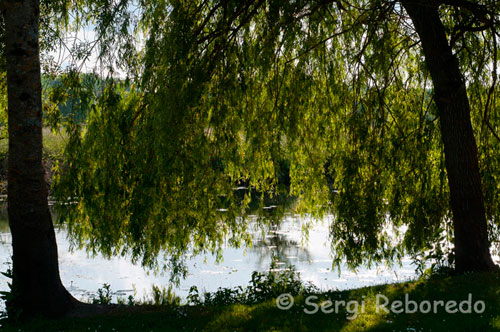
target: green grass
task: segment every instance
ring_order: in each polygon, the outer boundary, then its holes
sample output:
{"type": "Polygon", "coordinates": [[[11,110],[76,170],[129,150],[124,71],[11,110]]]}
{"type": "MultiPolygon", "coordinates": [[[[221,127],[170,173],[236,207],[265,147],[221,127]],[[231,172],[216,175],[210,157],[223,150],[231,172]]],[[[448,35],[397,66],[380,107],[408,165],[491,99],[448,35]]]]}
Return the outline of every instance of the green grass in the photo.
{"type": "Polygon", "coordinates": [[[295,297],[295,305],[289,310],[281,310],[277,308],[274,300],[254,305],[234,305],[211,307],[207,306],[149,307],[135,308],[135,313],[126,312],[110,314],[105,316],[83,319],[70,319],[52,320],[37,318],[20,325],[3,326],[3,331],[135,331],[253,331],[397,331],[500,331],[500,273],[478,273],[451,277],[445,276],[424,280],[356,289],[338,292],[325,292],[317,295],[325,300],[357,300],[360,304],[365,301],[365,311],[352,320],[347,319],[350,314],[340,309],[338,313],[327,314],[320,312],[313,314],[306,314],[303,309],[313,309],[304,303],[304,298],[295,297]],[[465,300],[471,294],[473,303],[478,300],[485,301],[485,311],[480,314],[446,313],[442,308],[436,313],[425,313],[402,314],[375,312],[375,294],[384,294],[391,302],[404,298],[406,293],[415,302],[440,300],[447,301],[455,300],[459,302],[465,300]]]}
{"type": "MultiPolygon", "coordinates": [[[[43,128],[43,150],[44,156],[52,158],[56,158],[62,154],[64,147],[66,136],[63,132],[59,133],[54,133],[48,128],[43,128]]],[[[8,138],[0,139],[0,156],[6,156],[8,152],[8,138]]]]}
{"type": "Polygon", "coordinates": [[[0,156],[2,159],[6,157],[4,156],[7,156],[8,150],[8,139],[6,138],[1,138],[0,141],[0,156]]]}
{"type": "Polygon", "coordinates": [[[67,135],[63,132],[55,133],[47,128],[43,128],[43,149],[44,155],[51,158],[55,158],[59,159],[62,155],[66,141],[67,135]]]}
{"type": "MultiPolygon", "coordinates": [[[[53,132],[48,128],[43,128],[43,161],[45,169],[48,175],[48,181],[51,185],[52,173],[52,168],[57,160],[61,162],[67,135],[62,132],[58,133],[53,132]]],[[[7,165],[6,158],[8,154],[8,138],[0,139],[0,195],[5,195],[7,190],[7,165]]]]}

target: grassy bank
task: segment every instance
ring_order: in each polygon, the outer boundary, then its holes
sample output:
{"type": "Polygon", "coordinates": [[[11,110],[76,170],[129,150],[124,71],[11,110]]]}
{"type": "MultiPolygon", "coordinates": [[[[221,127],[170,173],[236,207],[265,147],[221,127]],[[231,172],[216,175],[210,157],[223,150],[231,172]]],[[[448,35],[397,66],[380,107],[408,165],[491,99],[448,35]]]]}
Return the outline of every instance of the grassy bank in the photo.
{"type": "MultiPolygon", "coordinates": [[[[290,310],[281,310],[276,307],[276,300],[271,300],[253,305],[242,305],[238,304],[211,306],[204,305],[171,307],[163,306],[126,307],[113,313],[89,319],[64,319],[60,320],[34,319],[21,325],[4,326],[2,331],[179,331],[364,331],[500,331],[500,273],[476,273],[459,276],[442,276],[410,282],[369,287],[344,291],[318,293],[305,304],[305,296],[295,297],[295,304],[290,310]],[[421,305],[425,300],[434,303],[456,301],[458,305],[471,296],[471,313],[447,313],[444,306],[437,305],[437,313],[405,313],[385,312],[379,305],[379,311],[376,310],[377,293],[379,295],[379,304],[385,304],[384,296],[390,301],[386,307],[390,309],[396,300],[402,300],[404,305],[405,296],[421,305]],[[313,311],[315,307],[309,303],[317,304],[328,299],[332,301],[355,301],[365,306],[364,313],[354,314],[339,302],[337,313],[324,313],[320,310],[315,314],[306,314],[304,310],[313,311]],[[479,301],[484,301],[484,312],[481,305],[474,306],[479,301]]],[[[461,308],[467,312],[467,302],[461,308]]]]}
{"type": "MultiPolygon", "coordinates": [[[[54,133],[48,128],[43,128],[43,160],[47,182],[49,185],[49,189],[52,182],[52,169],[56,161],[61,159],[64,147],[66,136],[62,133],[54,133]]],[[[0,140],[0,195],[7,195],[7,166],[8,144],[8,138],[0,140]]]]}

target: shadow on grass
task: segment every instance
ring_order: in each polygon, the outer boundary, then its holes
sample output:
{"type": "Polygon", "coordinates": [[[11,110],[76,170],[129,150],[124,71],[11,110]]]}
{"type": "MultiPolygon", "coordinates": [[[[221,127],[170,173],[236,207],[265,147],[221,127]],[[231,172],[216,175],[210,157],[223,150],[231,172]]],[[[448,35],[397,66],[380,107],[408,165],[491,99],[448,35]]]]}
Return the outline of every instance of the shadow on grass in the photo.
{"type": "MultiPolygon", "coordinates": [[[[305,297],[296,297],[294,306],[288,310],[279,310],[274,300],[255,305],[205,306],[156,307],[149,306],[136,307],[132,310],[125,308],[108,315],[86,319],[65,319],[54,321],[43,319],[35,319],[22,325],[4,326],[4,331],[197,331],[327,331],[500,331],[500,273],[477,273],[451,277],[445,276],[405,283],[368,287],[344,291],[319,293],[307,302],[305,297]],[[379,294],[379,304],[383,304],[388,300],[387,309],[395,301],[400,300],[404,309],[405,296],[421,305],[425,301],[441,301],[445,303],[451,301],[462,302],[471,298],[471,313],[447,313],[444,305],[438,305],[436,313],[388,313],[381,309],[376,311],[377,294],[379,294]],[[313,311],[316,307],[310,303],[327,305],[327,301],[341,301],[336,311],[334,305],[328,308],[334,312],[325,314],[320,310],[314,314],[308,314],[304,311],[313,311]],[[484,312],[474,312],[474,304],[478,301],[484,301],[484,312]],[[350,308],[345,307],[349,301],[359,302],[357,314],[350,308]]],[[[465,303],[462,309],[468,309],[465,303]]]]}

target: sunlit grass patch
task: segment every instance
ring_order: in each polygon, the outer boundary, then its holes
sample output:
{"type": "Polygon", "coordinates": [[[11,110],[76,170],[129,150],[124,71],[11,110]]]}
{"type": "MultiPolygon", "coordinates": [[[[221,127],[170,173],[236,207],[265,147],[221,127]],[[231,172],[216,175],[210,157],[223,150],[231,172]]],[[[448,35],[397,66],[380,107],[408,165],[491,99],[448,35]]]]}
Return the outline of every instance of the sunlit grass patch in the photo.
{"type": "Polygon", "coordinates": [[[37,318],[20,325],[4,326],[4,332],[19,331],[103,331],[211,331],[215,332],[252,331],[278,331],[282,332],[319,331],[331,332],[388,331],[500,331],[500,281],[498,272],[491,273],[478,273],[456,276],[442,276],[395,284],[382,285],[349,290],[309,293],[293,297],[294,305],[286,310],[278,309],[275,298],[252,304],[213,304],[154,306],[123,306],[112,314],[85,319],[73,319],[51,320],[37,318]],[[482,300],[485,304],[485,312],[466,314],[458,312],[453,314],[440,310],[428,313],[415,312],[411,313],[396,313],[377,310],[377,296],[384,296],[391,302],[408,298],[419,303],[423,301],[466,301],[470,293],[473,301],[482,300]],[[313,314],[309,313],[313,307],[309,303],[324,304],[328,301],[357,301],[364,304],[363,311],[355,315],[347,310],[345,305],[340,305],[337,312],[326,313],[319,310],[313,314]],[[314,301],[306,302],[308,296],[315,296],[314,301]]]}

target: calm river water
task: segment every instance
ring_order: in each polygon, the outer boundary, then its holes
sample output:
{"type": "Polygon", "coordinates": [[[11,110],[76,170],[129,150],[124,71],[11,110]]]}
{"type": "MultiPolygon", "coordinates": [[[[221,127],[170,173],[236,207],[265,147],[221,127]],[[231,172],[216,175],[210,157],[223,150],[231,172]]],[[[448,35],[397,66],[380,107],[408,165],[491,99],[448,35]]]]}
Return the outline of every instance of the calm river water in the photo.
{"type": "MultiPolygon", "coordinates": [[[[308,242],[301,237],[301,224],[306,221],[299,216],[287,214],[279,228],[270,232],[263,237],[257,235],[252,248],[242,249],[224,248],[222,262],[217,264],[213,256],[200,256],[190,258],[188,262],[189,274],[186,279],[182,280],[179,287],[175,287],[175,293],[183,298],[187,295],[191,286],[196,285],[200,291],[214,291],[220,287],[247,286],[253,271],[264,271],[269,268],[273,255],[277,255],[280,260],[279,265],[284,266],[289,263],[295,265],[303,280],[310,281],[322,289],[345,289],[410,279],[416,276],[414,267],[409,259],[404,259],[401,266],[390,268],[382,266],[369,269],[361,268],[355,273],[344,267],[340,276],[337,270],[332,271],[331,266],[330,247],[328,239],[328,228],[331,218],[326,218],[318,223],[310,230],[308,242]]],[[[126,298],[135,293],[135,299],[141,299],[145,295],[150,293],[153,285],[169,286],[169,274],[150,274],[139,265],[134,265],[128,258],[118,257],[107,260],[100,256],[91,258],[82,250],[69,251],[69,243],[66,238],[67,234],[62,226],[56,230],[61,278],[64,284],[74,296],[80,299],[92,298],[104,283],[110,284],[115,296],[126,298]]],[[[5,208],[0,213],[0,271],[6,271],[12,252],[11,241],[5,208]]],[[[0,290],[8,290],[7,279],[2,275],[0,279],[0,290]]]]}

